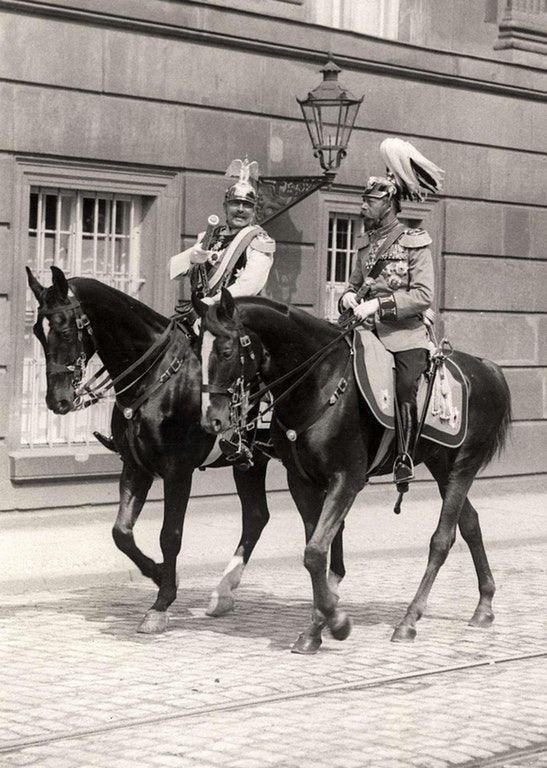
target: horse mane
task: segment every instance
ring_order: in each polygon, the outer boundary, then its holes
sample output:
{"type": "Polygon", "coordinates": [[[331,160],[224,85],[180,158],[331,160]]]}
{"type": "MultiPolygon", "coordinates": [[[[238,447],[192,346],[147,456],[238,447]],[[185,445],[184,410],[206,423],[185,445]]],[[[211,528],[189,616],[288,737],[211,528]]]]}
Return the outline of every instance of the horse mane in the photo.
{"type": "Polygon", "coordinates": [[[263,297],[240,297],[235,300],[236,306],[250,310],[250,311],[257,310],[266,314],[280,315],[295,323],[311,338],[316,339],[320,338],[325,334],[328,340],[340,334],[340,329],[332,323],[324,319],[319,318],[304,310],[296,306],[284,304],[269,298],[263,297]]]}
{"type": "Polygon", "coordinates": [[[78,298],[97,307],[107,303],[110,309],[115,309],[118,305],[122,314],[130,312],[130,316],[134,319],[140,319],[143,323],[154,327],[165,328],[169,321],[165,316],[157,312],[136,298],[132,297],[116,288],[93,278],[81,277],[72,277],[67,281],[78,298]]]}

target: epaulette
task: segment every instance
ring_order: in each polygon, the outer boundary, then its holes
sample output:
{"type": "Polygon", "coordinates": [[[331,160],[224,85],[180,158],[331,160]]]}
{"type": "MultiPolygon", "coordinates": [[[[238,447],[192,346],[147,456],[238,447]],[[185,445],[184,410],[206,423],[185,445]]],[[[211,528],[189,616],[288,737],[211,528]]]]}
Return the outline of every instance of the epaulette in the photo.
{"type": "Polygon", "coordinates": [[[275,251],[276,244],[274,239],[269,236],[264,230],[261,230],[251,242],[251,247],[259,252],[273,254],[275,251]]]}
{"type": "Polygon", "coordinates": [[[408,248],[420,248],[428,246],[432,243],[432,239],[426,230],[419,228],[409,228],[402,234],[398,241],[401,246],[408,248]]]}

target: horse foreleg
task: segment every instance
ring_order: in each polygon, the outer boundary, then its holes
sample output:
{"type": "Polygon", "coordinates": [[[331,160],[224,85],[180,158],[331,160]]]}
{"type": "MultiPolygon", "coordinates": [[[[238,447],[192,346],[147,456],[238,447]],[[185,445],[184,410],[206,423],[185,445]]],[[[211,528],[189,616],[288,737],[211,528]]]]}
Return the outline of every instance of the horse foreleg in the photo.
{"type": "Polygon", "coordinates": [[[429,555],[426,570],[418,589],[403,618],[394,631],[391,639],[393,642],[412,641],[416,636],[416,623],[422,616],[426,609],[428,597],[438,572],[445,560],[455,539],[456,529],[462,508],[467,496],[468,491],[474,479],[474,475],[460,475],[454,468],[448,481],[443,497],[443,502],[439,522],[430,542],[429,555]]]}
{"type": "MultiPolygon", "coordinates": [[[[349,617],[337,607],[339,595],[330,587],[327,575],[327,555],[336,535],[340,531],[340,527],[355,498],[357,491],[346,473],[339,473],[332,480],[323,502],[321,512],[310,536],[311,525],[306,526],[307,542],[304,555],[304,564],[310,575],[312,581],[314,608],[311,627],[302,634],[293,648],[295,652],[311,652],[302,647],[305,640],[309,637],[314,638],[326,623],[335,639],[342,640],[347,638],[351,630],[351,623],[349,617]]],[[[289,486],[303,517],[307,514],[309,523],[309,513],[306,509],[304,494],[305,488],[302,483],[295,483],[293,479],[289,486]]],[[[341,555],[341,535],[337,544],[339,548],[338,555],[341,555]]]]}
{"type": "Polygon", "coordinates": [[[124,462],[119,484],[120,494],[120,500],[118,512],[112,531],[112,536],[117,547],[134,562],[144,576],[152,579],[159,586],[161,578],[161,566],[142,552],[137,546],[134,538],[133,529],[146,500],[152,481],[152,477],[137,470],[127,463],[124,462]]]}
{"type": "Polygon", "coordinates": [[[155,602],[145,615],[138,629],[140,633],[152,634],[161,633],[166,629],[168,622],[167,610],[175,599],[177,591],[176,572],[176,561],[181,547],[183,526],[188,500],[190,494],[193,469],[177,466],[164,476],[164,516],[160,539],[160,544],[163,556],[163,564],[161,585],[155,602]]]}
{"type": "Polygon", "coordinates": [[[234,467],[233,472],[235,482],[242,508],[242,532],[240,540],[233,556],[226,568],[219,583],[211,595],[209,605],[206,611],[207,615],[217,617],[225,614],[234,608],[234,592],[239,586],[244,570],[265,526],[269,519],[269,514],[266,497],[265,482],[267,459],[263,461],[258,460],[254,467],[248,470],[244,470],[234,467]]]}
{"type": "Polygon", "coordinates": [[[461,512],[459,524],[460,531],[470,550],[477,574],[480,598],[474,613],[469,622],[470,626],[481,627],[490,626],[494,619],[494,614],[492,608],[492,601],[495,591],[495,584],[485,551],[477,512],[466,498],[461,512]]]}

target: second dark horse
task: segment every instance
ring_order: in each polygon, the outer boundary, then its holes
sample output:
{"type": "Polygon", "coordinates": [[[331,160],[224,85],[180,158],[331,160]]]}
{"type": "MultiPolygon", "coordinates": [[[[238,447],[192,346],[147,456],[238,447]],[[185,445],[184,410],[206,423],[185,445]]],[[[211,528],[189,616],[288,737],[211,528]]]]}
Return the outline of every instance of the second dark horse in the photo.
{"type": "MultiPolygon", "coordinates": [[[[197,307],[204,316],[203,366],[208,368],[210,395],[201,423],[212,432],[220,433],[230,424],[228,401],[236,380],[250,381],[259,373],[262,381],[271,386],[274,399],[271,436],[277,453],[287,468],[289,488],[306,527],[304,562],[312,581],[314,612],[312,622],[295,643],[294,652],[315,653],[321,641],[320,632],[326,622],[335,638],[343,640],[350,634],[350,619],[338,606],[338,597],[327,577],[327,554],[356,496],[370,477],[369,469],[382,439],[383,429],[360,397],[351,362],[350,348],[341,338],[339,329],[296,308],[259,298],[234,299],[224,291],[219,305],[197,307]],[[320,361],[320,365],[309,365],[314,357],[320,361]],[[301,375],[307,368],[310,375],[301,375]]],[[[467,495],[477,473],[504,445],[511,416],[510,393],[500,368],[492,362],[455,351],[454,358],[466,378],[470,394],[468,434],[459,448],[448,448],[423,439],[418,443],[416,461],[425,463],[438,484],[443,501],[439,522],[431,540],[427,567],[420,586],[392,637],[394,641],[414,640],[417,620],[422,616],[433,582],[455,539],[457,526],[470,549],[478,577],[480,599],[470,622],[474,626],[488,626],[494,618],[491,605],[495,587],[484,548],[478,516],[467,495]]],[[[394,461],[392,457],[371,474],[388,474],[394,461]]]]}

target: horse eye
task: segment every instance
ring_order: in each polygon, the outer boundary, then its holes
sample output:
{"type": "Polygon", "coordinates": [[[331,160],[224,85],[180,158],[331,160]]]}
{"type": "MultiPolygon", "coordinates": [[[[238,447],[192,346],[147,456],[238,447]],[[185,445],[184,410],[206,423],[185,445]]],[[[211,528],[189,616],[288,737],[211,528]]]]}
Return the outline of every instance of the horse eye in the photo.
{"type": "Polygon", "coordinates": [[[233,351],[231,346],[229,347],[225,347],[221,350],[221,354],[224,359],[230,359],[232,355],[233,351]]]}

